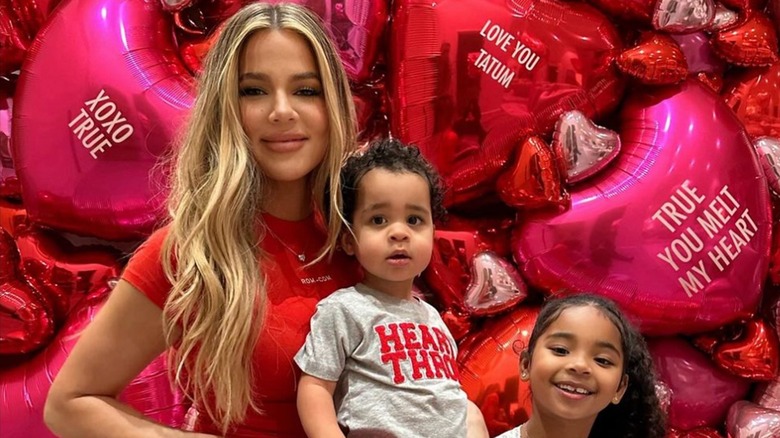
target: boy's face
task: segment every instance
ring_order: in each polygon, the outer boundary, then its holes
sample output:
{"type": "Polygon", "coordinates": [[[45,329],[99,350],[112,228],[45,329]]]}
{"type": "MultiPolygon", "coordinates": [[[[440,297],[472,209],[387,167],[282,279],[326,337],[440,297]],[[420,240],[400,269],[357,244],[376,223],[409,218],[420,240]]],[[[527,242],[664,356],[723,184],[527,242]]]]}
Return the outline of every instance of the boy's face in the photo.
{"type": "Polygon", "coordinates": [[[434,227],[432,221],[431,202],[428,183],[422,176],[410,172],[394,173],[382,168],[377,168],[369,171],[360,179],[352,226],[355,237],[346,232],[343,238],[343,246],[348,254],[355,255],[365,271],[364,283],[374,289],[402,298],[411,297],[411,288],[414,277],[420,274],[429,264],[432,252],[434,227]]]}

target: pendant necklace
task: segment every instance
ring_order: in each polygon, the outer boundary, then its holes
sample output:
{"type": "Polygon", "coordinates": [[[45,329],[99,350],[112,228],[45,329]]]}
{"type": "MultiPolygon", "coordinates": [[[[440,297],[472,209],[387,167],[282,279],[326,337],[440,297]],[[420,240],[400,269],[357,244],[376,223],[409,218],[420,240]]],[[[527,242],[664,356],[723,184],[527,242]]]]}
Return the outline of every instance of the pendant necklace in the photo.
{"type": "Polygon", "coordinates": [[[266,229],[270,235],[282,245],[286,249],[296,257],[302,263],[306,261],[306,257],[305,252],[297,252],[289,246],[285,244],[283,240],[276,235],[270,227],[266,226],[266,229]]]}

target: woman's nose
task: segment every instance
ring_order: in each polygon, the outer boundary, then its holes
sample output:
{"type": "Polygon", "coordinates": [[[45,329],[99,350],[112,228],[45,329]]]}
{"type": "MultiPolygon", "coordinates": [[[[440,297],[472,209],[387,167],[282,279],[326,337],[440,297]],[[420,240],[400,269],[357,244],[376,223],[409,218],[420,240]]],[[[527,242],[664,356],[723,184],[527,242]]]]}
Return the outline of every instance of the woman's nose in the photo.
{"type": "Polygon", "coordinates": [[[294,120],[296,116],[296,112],[291,104],[289,97],[283,94],[277,94],[274,98],[273,103],[273,107],[269,115],[269,120],[276,123],[285,121],[294,120]]]}

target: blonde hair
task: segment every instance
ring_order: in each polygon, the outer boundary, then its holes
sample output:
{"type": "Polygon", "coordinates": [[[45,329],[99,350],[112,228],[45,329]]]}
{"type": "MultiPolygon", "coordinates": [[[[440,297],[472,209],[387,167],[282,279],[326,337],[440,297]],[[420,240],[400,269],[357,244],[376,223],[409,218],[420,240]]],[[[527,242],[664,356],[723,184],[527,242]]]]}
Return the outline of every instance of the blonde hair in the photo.
{"type": "MultiPolygon", "coordinates": [[[[319,69],[329,121],[329,146],[324,158],[309,178],[314,204],[322,211],[324,204],[340,205],[339,172],[343,159],[356,143],[355,112],[347,77],[337,52],[318,18],[303,7],[284,4],[251,4],[243,8],[227,21],[205,61],[197,97],[176,158],[169,203],[170,229],[162,250],[162,265],[173,286],[164,308],[164,334],[170,342],[181,329],[179,344],[169,354],[169,368],[176,383],[225,433],[230,426],[243,421],[248,408],[260,411],[259,402],[254,399],[252,355],[263,326],[267,297],[259,261],[263,256],[258,244],[263,235],[258,229],[263,195],[263,176],[249,149],[249,141],[242,127],[239,106],[239,66],[242,50],[252,34],[268,29],[288,29],[302,35],[309,43],[319,69]]],[[[327,219],[328,238],[316,260],[332,254],[344,218],[330,214],[327,219]]]]}

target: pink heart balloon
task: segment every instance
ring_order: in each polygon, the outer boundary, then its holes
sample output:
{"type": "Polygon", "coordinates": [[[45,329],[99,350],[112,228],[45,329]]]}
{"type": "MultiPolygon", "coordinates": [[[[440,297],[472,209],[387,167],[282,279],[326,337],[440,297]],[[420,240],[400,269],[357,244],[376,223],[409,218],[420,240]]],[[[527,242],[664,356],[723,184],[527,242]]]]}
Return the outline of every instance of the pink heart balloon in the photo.
{"type": "Polygon", "coordinates": [[[464,304],[469,313],[476,316],[487,316],[503,311],[517,304],[527,297],[527,287],[513,266],[493,252],[482,252],[475,255],[471,261],[471,280],[466,290],[464,304]]]}
{"type": "Polygon", "coordinates": [[[726,424],[727,433],[730,438],[772,438],[780,436],[780,412],[762,407],[746,401],[738,401],[729,409],[726,424]]]}
{"type": "Polygon", "coordinates": [[[765,408],[780,411],[780,376],[776,376],[774,381],[758,385],[753,395],[752,401],[757,404],[765,408]]]}
{"type": "Polygon", "coordinates": [[[552,149],[563,158],[567,166],[568,183],[574,184],[595,174],[602,169],[616,157],[620,150],[621,142],[617,133],[609,129],[596,125],[580,111],[571,111],[562,115],[557,124],[553,136],[552,149]]]}
{"type": "Polygon", "coordinates": [[[673,338],[658,338],[648,340],[648,346],[660,379],[667,384],[671,391],[671,403],[669,411],[669,426],[685,430],[703,426],[716,426],[722,423],[731,404],[744,398],[750,389],[750,382],[735,376],[719,368],[703,354],[682,339],[673,338]]]}
{"type": "Polygon", "coordinates": [[[622,43],[614,25],[600,12],[587,4],[552,0],[520,1],[464,0],[400,0],[393,3],[393,31],[391,35],[389,65],[393,135],[418,146],[426,157],[444,174],[449,190],[447,202],[451,205],[481,202],[494,191],[496,179],[521,142],[531,133],[548,134],[560,115],[569,110],[580,110],[589,117],[607,114],[620,102],[624,81],[611,65],[612,58],[620,50],[622,43]]]}
{"type": "Polygon", "coordinates": [[[764,136],[755,139],[753,143],[756,149],[761,164],[770,187],[775,194],[780,194],[780,138],[764,136]]]}
{"type": "Polygon", "coordinates": [[[614,299],[635,319],[645,334],[668,334],[711,330],[731,321],[749,318],[757,308],[768,267],[770,243],[770,204],[766,180],[742,126],[724,102],[698,82],[689,80],[678,87],[648,90],[630,97],[621,114],[623,150],[614,164],[572,194],[572,208],[565,213],[530,216],[515,230],[513,246],[518,264],[531,284],[548,291],[595,292],[614,299]]]}
{"type": "Polygon", "coordinates": [[[160,157],[169,151],[171,141],[193,99],[190,75],[177,57],[172,37],[172,26],[158,1],[132,0],[70,0],[60,5],[36,39],[22,70],[15,98],[12,145],[17,173],[21,182],[30,219],[59,229],[106,239],[137,239],[145,236],[164,213],[161,208],[160,181],[150,177],[150,171],[160,157]]]}

